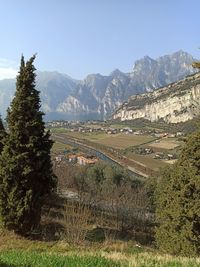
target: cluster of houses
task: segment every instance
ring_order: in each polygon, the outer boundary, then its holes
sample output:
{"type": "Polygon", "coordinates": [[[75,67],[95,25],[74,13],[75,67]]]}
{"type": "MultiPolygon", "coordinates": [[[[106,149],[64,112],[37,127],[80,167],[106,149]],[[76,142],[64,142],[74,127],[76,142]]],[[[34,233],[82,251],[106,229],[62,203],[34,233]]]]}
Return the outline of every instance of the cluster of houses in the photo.
{"type": "Polygon", "coordinates": [[[90,127],[75,127],[70,129],[71,132],[88,133],[106,133],[110,135],[118,134],[120,133],[138,135],[149,135],[154,136],[158,138],[164,138],[162,137],[173,138],[183,136],[184,136],[184,133],[182,132],[171,133],[165,132],[160,132],[153,130],[142,129],[140,130],[134,130],[128,127],[122,128],[103,127],[96,128],[90,127]]]}
{"type": "Polygon", "coordinates": [[[135,153],[141,155],[148,155],[154,153],[153,149],[152,148],[138,147],[135,149],[135,153]]]}
{"type": "Polygon", "coordinates": [[[69,128],[82,126],[89,125],[87,124],[92,125],[103,125],[106,123],[103,121],[87,121],[83,122],[77,121],[70,121],[60,120],[56,120],[54,121],[50,121],[46,122],[46,127],[49,128],[57,128],[61,127],[66,128],[64,127],[69,128]]]}
{"type": "Polygon", "coordinates": [[[46,127],[49,128],[56,128],[65,127],[63,128],[68,127],[69,127],[69,122],[67,121],[48,121],[50,122],[46,122],[46,127]]]}
{"type": "Polygon", "coordinates": [[[123,133],[127,134],[142,135],[151,133],[151,131],[143,130],[134,131],[134,130],[128,127],[122,128],[103,127],[96,128],[92,127],[91,127],[75,127],[70,129],[71,132],[88,133],[97,132],[95,133],[100,133],[115,134],[123,133]]]}
{"type": "Polygon", "coordinates": [[[153,136],[162,138],[163,137],[174,138],[184,136],[184,133],[182,132],[171,133],[165,132],[160,132],[162,133],[154,132],[156,133],[152,134],[153,136]]]}
{"type": "Polygon", "coordinates": [[[164,137],[173,138],[182,136],[185,134],[182,132],[171,133],[167,132],[160,132],[154,129],[150,130],[151,129],[146,129],[134,130],[130,127],[118,128],[109,127],[104,121],[91,121],[87,122],[73,121],[53,121],[45,123],[47,124],[45,125],[50,128],[57,128],[61,127],[70,129],[71,132],[88,133],[99,133],[116,134],[121,133],[137,135],[151,135],[160,138],[164,137]],[[98,125],[99,127],[96,126],[98,125]]]}
{"type": "Polygon", "coordinates": [[[157,152],[154,156],[153,158],[155,159],[170,160],[177,159],[177,156],[174,154],[170,154],[162,152],[157,152]]]}
{"type": "Polygon", "coordinates": [[[62,162],[64,161],[72,164],[87,165],[92,165],[98,162],[98,159],[95,157],[86,155],[78,154],[65,154],[67,155],[60,154],[55,157],[55,161],[58,163],[62,162]]]}
{"type": "Polygon", "coordinates": [[[158,159],[167,160],[177,159],[177,155],[173,153],[173,154],[168,153],[164,152],[156,152],[156,154],[152,148],[139,147],[135,149],[135,153],[141,155],[147,155],[154,154],[153,157],[154,159],[158,159]]]}

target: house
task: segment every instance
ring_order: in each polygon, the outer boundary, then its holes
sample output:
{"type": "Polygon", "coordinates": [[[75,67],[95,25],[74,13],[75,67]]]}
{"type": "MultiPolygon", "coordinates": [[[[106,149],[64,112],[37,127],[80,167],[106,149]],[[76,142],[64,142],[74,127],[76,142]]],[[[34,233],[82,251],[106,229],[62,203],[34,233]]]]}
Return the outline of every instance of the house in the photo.
{"type": "Polygon", "coordinates": [[[87,158],[83,156],[78,156],[77,159],[77,163],[80,165],[86,165],[95,164],[98,160],[99,159],[93,158],[87,158]]]}
{"type": "Polygon", "coordinates": [[[182,132],[177,132],[176,135],[178,137],[183,136],[185,134],[182,132]]]}
{"type": "Polygon", "coordinates": [[[170,160],[174,159],[175,158],[173,154],[167,154],[167,159],[170,160]]]}
{"type": "Polygon", "coordinates": [[[77,155],[71,154],[69,155],[68,156],[68,161],[72,163],[75,163],[77,160],[77,155]]]}
{"type": "Polygon", "coordinates": [[[165,132],[163,133],[155,133],[155,135],[153,136],[160,138],[167,137],[168,135],[169,134],[165,132]]]}
{"type": "Polygon", "coordinates": [[[169,133],[168,138],[175,138],[176,136],[176,134],[172,134],[174,133],[170,134],[169,133]]]}
{"type": "Polygon", "coordinates": [[[140,130],[139,131],[135,131],[134,134],[135,135],[141,135],[142,133],[140,130]]]}
{"type": "Polygon", "coordinates": [[[164,157],[164,153],[163,152],[159,152],[152,158],[157,159],[163,159],[164,157]]]}
{"type": "Polygon", "coordinates": [[[152,158],[157,159],[161,159],[162,158],[161,155],[157,154],[152,158]]]}
{"type": "Polygon", "coordinates": [[[63,155],[57,155],[55,158],[56,162],[61,162],[63,159],[63,155]]]}
{"type": "Polygon", "coordinates": [[[153,153],[153,149],[151,148],[145,148],[145,154],[149,154],[153,153]]]}

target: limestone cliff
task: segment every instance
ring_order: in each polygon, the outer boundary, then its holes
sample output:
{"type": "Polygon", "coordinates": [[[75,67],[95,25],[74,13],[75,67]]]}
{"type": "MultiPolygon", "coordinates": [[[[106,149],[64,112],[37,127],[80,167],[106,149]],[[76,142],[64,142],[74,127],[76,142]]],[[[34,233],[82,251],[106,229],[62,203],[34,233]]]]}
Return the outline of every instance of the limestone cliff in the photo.
{"type": "Polygon", "coordinates": [[[182,80],[156,90],[152,92],[134,96],[130,97],[128,101],[121,105],[115,112],[112,119],[120,119],[121,121],[128,120],[132,120],[142,118],[152,121],[157,121],[161,119],[169,123],[174,123],[183,122],[191,119],[200,114],[200,72],[189,76],[182,80]]]}

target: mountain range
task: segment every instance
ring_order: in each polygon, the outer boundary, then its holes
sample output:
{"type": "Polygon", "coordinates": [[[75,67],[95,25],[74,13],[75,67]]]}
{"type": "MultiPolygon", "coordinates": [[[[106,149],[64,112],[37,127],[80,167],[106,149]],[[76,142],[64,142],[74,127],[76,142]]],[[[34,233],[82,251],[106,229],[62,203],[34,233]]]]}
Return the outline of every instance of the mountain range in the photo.
{"type": "MultiPolygon", "coordinates": [[[[81,81],[73,79],[67,75],[56,72],[37,72],[36,86],[40,93],[42,105],[42,109],[46,114],[45,120],[59,119],[74,120],[101,119],[105,119],[110,117],[114,110],[118,108],[123,102],[128,100],[130,96],[136,95],[152,91],[155,89],[177,81],[195,72],[191,65],[194,60],[193,56],[181,50],[170,55],[166,55],[154,60],[148,56],[136,61],[132,69],[129,73],[124,73],[117,69],[112,72],[107,76],[99,74],[91,74],[81,81]]],[[[5,118],[6,110],[13,97],[15,90],[15,79],[8,79],[4,80],[0,80],[0,112],[5,118]]]]}

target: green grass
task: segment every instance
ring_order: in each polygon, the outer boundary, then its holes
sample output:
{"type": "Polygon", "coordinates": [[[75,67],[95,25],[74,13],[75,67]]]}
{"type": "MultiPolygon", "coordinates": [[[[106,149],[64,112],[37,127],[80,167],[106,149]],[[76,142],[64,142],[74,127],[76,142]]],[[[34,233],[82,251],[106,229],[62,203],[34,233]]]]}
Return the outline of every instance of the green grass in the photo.
{"type": "Polygon", "coordinates": [[[155,140],[154,139],[154,137],[146,135],[147,136],[141,136],[122,134],[111,135],[107,135],[104,139],[97,141],[100,144],[107,145],[105,146],[110,146],[114,148],[120,149],[124,149],[130,147],[143,144],[144,143],[155,140]]]}
{"type": "Polygon", "coordinates": [[[154,149],[159,148],[157,149],[162,149],[163,151],[166,150],[171,150],[176,148],[182,145],[184,143],[177,140],[179,139],[175,138],[164,138],[162,139],[158,141],[160,142],[155,142],[148,145],[154,149]]]}
{"type": "Polygon", "coordinates": [[[149,168],[155,171],[157,171],[161,168],[168,166],[167,163],[166,163],[162,161],[157,159],[154,159],[150,156],[152,155],[143,155],[135,154],[131,152],[128,151],[126,154],[126,158],[127,157],[130,159],[132,159],[141,163],[145,165],[149,168]]]}
{"type": "Polygon", "coordinates": [[[1,252],[0,255],[0,266],[3,267],[39,267],[96,267],[104,267],[118,267],[122,266],[121,264],[103,257],[97,256],[87,256],[69,255],[63,256],[65,255],[51,255],[44,253],[27,252],[17,251],[8,251],[6,252],[1,252]]]}
{"type": "Polygon", "coordinates": [[[43,253],[23,251],[18,250],[8,251],[0,251],[0,267],[199,267],[200,263],[199,259],[191,258],[178,257],[167,255],[157,254],[154,252],[144,252],[143,249],[141,251],[134,248],[126,252],[126,254],[121,252],[115,251],[102,251],[89,253],[85,254],[81,251],[79,255],[77,250],[76,254],[68,252],[63,254],[57,254],[43,253]]]}
{"type": "Polygon", "coordinates": [[[102,257],[100,254],[86,255],[71,254],[67,255],[55,254],[32,252],[28,252],[20,251],[14,250],[16,251],[5,251],[0,253],[0,266],[3,267],[199,267],[200,263],[199,259],[191,258],[178,257],[167,255],[161,255],[150,252],[142,252],[134,251],[133,254],[123,254],[120,252],[106,252],[102,253],[102,257]]]}
{"type": "Polygon", "coordinates": [[[62,153],[65,149],[70,150],[73,148],[73,147],[66,144],[62,143],[58,141],[55,141],[52,147],[52,152],[61,152],[62,150],[62,153]]]}
{"type": "Polygon", "coordinates": [[[88,243],[77,246],[70,245],[63,240],[56,242],[42,241],[32,240],[20,237],[11,232],[5,231],[0,231],[0,267],[200,267],[200,258],[192,258],[171,256],[167,254],[163,254],[153,248],[141,247],[132,241],[127,242],[119,241],[100,243],[88,243]]]}
{"type": "Polygon", "coordinates": [[[75,138],[85,139],[91,141],[95,143],[101,144],[107,146],[108,146],[119,149],[124,149],[133,146],[142,144],[148,142],[153,141],[155,138],[151,136],[148,135],[142,136],[122,134],[109,135],[105,133],[81,133],[73,132],[75,133],[69,132],[67,134],[66,132],[66,137],[69,136],[71,136],[75,138]]]}
{"type": "Polygon", "coordinates": [[[64,128],[60,127],[58,128],[52,128],[49,130],[53,133],[63,133],[71,131],[67,128],[64,128]]]}
{"type": "Polygon", "coordinates": [[[65,135],[66,137],[69,136],[80,139],[85,139],[91,141],[95,140],[99,140],[103,139],[108,136],[106,133],[87,133],[71,132],[64,132],[62,133],[63,137],[65,135]]]}

